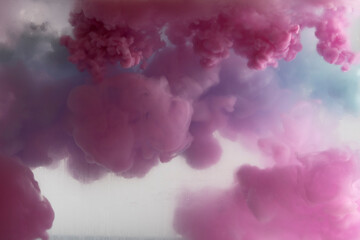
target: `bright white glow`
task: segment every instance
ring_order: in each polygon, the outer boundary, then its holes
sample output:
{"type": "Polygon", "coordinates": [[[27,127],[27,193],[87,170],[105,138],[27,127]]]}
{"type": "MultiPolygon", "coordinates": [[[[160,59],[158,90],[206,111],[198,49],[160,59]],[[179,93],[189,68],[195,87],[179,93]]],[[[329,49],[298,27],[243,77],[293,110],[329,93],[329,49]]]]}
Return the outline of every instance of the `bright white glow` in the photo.
{"type": "Polygon", "coordinates": [[[233,173],[239,166],[245,163],[256,164],[256,156],[245,151],[238,143],[222,140],[222,144],[224,152],[222,160],[219,164],[206,170],[194,170],[187,166],[184,160],[180,158],[174,159],[170,162],[156,167],[143,179],[124,179],[111,175],[101,180],[88,185],[82,184],[71,178],[62,165],[56,169],[39,168],[34,171],[36,178],[39,182],[42,192],[50,201],[55,211],[56,216],[50,235],[107,236],[162,237],[171,237],[175,236],[172,226],[172,221],[177,195],[186,190],[194,190],[209,187],[217,187],[221,188],[230,186],[233,181],[233,173]]]}

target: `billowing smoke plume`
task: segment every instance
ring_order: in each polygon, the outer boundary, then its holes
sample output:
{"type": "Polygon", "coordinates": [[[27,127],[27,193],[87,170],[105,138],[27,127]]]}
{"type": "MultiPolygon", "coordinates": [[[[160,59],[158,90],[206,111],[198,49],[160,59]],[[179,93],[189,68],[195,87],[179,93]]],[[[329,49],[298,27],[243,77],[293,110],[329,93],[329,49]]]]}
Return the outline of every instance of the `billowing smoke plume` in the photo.
{"type": "Polygon", "coordinates": [[[108,0],[104,1],[78,1],[77,8],[71,16],[70,22],[74,27],[74,37],[67,36],[62,38],[62,43],[68,47],[71,55],[70,60],[76,64],[81,71],[87,69],[99,79],[107,64],[120,63],[122,67],[129,68],[141,64],[144,69],[146,65],[146,60],[150,58],[154,52],[165,47],[167,41],[178,47],[192,45],[193,50],[200,58],[201,64],[205,67],[213,66],[223,59],[228,57],[231,50],[241,56],[246,58],[249,68],[258,69],[263,69],[269,66],[277,66],[280,59],[291,61],[302,48],[300,41],[300,32],[305,28],[315,28],[318,40],[317,51],[329,63],[340,65],[346,71],[354,60],[355,56],[349,49],[349,45],[344,28],[347,24],[346,13],[352,1],[308,1],[302,2],[296,1],[230,1],[205,1],[201,0],[189,1],[114,1],[108,0]]]}
{"type": "Polygon", "coordinates": [[[47,199],[42,196],[37,182],[34,180],[34,176],[30,169],[21,164],[17,159],[12,159],[5,157],[0,157],[0,190],[2,194],[0,200],[0,208],[1,212],[0,219],[0,232],[2,238],[12,240],[27,240],[40,238],[44,240],[49,238],[46,232],[52,225],[52,222],[54,218],[54,213],[47,199]]]}
{"type": "Polygon", "coordinates": [[[72,131],[74,139],[90,160],[95,162],[112,171],[130,176],[144,175],[159,160],[165,163],[182,151],[190,144],[191,140],[188,130],[192,113],[192,108],[189,101],[170,95],[166,79],[150,79],[138,74],[127,73],[107,80],[95,85],[82,85],[72,90],[68,100],[68,106],[72,114],[72,131]]]}
{"type": "Polygon", "coordinates": [[[81,182],[89,183],[111,173],[127,178],[143,177],[158,164],[183,159],[194,169],[205,169],[220,161],[223,151],[219,143],[219,136],[238,142],[261,154],[263,167],[243,166],[238,170],[234,186],[225,191],[210,190],[185,196],[180,202],[175,217],[175,228],[183,236],[191,240],[264,239],[324,239],[345,240],[359,238],[358,190],[356,186],[359,178],[357,155],[336,139],[337,122],[343,113],[356,113],[359,108],[357,73],[358,54],[352,50],[348,30],[359,10],[357,0],[227,0],[223,1],[211,0],[80,0],[57,2],[49,0],[4,0],[0,10],[0,134],[0,208],[7,212],[0,216],[0,235],[12,240],[46,238],[46,230],[50,228],[54,215],[48,202],[43,198],[29,168],[44,166],[55,166],[61,161],[65,161],[70,174],[81,182]],[[304,41],[303,37],[312,34],[313,41],[304,41]]]}
{"type": "Polygon", "coordinates": [[[236,185],[229,190],[204,192],[191,195],[184,195],[181,205],[177,210],[175,225],[177,231],[187,239],[208,240],[219,240],[248,239],[256,240],[269,239],[273,240],[326,239],[336,240],[345,239],[359,239],[360,213],[358,207],[359,189],[353,186],[359,179],[357,161],[350,152],[333,149],[326,151],[307,155],[298,159],[300,163],[286,166],[261,169],[251,166],[242,166],[236,174],[236,185]]]}

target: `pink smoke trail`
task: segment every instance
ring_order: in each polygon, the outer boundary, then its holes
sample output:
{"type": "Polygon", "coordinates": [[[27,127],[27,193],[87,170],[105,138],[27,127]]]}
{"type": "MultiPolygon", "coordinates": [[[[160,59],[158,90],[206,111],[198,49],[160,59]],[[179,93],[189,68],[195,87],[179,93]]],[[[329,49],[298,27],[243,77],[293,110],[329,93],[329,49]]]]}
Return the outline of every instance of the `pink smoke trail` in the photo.
{"type": "Polygon", "coordinates": [[[358,4],[350,0],[289,0],[224,0],[173,0],[132,1],[128,0],[76,0],[70,16],[72,31],[61,36],[46,23],[38,26],[21,18],[25,11],[21,4],[31,4],[33,0],[15,1],[4,0],[0,11],[0,70],[0,156],[0,197],[0,206],[7,214],[0,216],[0,235],[16,240],[23,239],[47,238],[45,231],[51,227],[53,215],[50,205],[42,196],[29,168],[54,165],[64,158],[72,176],[82,182],[92,182],[111,172],[127,178],[144,176],[160,162],[167,162],[181,155],[192,168],[201,169],[214,165],[221,159],[222,150],[215,134],[244,143],[250,148],[263,154],[268,169],[245,166],[238,171],[236,186],[225,192],[218,192],[214,195],[192,196],[180,205],[174,222],[178,232],[191,240],[214,239],[357,239],[359,220],[357,205],[359,197],[355,187],[358,177],[356,154],[338,147],[334,149],[330,129],[335,126],[316,119],[321,103],[304,103],[304,94],[281,88],[279,74],[275,69],[280,61],[292,61],[302,49],[300,34],[306,29],[314,29],[317,40],[316,52],[328,63],[338,65],[346,72],[357,59],[357,54],[352,51],[346,29],[349,24],[348,13],[357,10],[358,4]],[[69,66],[68,60],[91,75],[80,73],[69,66]]]}
{"type": "Polygon", "coordinates": [[[179,234],[190,240],[217,239],[312,239],[357,239],[359,235],[360,216],[358,206],[360,196],[358,186],[359,176],[358,155],[345,147],[341,149],[331,147],[340,144],[334,139],[335,135],[336,121],[329,121],[329,115],[324,114],[318,104],[301,103],[296,105],[292,110],[282,116],[280,123],[265,137],[260,137],[256,141],[260,150],[269,161],[264,162],[269,168],[261,168],[253,166],[242,166],[237,172],[234,186],[226,190],[217,190],[211,189],[198,193],[185,193],[180,201],[176,212],[174,225],[179,234]]]}
{"type": "Polygon", "coordinates": [[[241,239],[252,240],[269,239],[273,240],[326,239],[334,240],[353,239],[358,239],[359,235],[360,215],[358,207],[359,191],[356,185],[358,181],[358,161],[351,152],[334,149],[307,155],[298,160],[302,163],[265,169],[261,169],[251,166],[242,166],[236,174],[236,185],[228,190],[203,192],[192,194],[185,194],[176,212],[175,219],[175,229],[188,240],[224,240],[241,239]]]}

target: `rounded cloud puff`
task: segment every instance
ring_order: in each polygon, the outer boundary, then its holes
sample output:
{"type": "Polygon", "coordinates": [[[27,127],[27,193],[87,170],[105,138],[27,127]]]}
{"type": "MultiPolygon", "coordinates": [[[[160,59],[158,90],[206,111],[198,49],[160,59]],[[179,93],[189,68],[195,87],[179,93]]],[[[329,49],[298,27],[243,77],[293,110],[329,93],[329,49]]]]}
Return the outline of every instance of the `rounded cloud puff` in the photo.
{"type": "Polygon", "coordinates": [[[191,140],[188,130],[192,114],[192,106],[188,101],[171,95],[167,83],[164,79],[150,79],[138,74],[122,74],[95,85],[91,84],[79,86],[71,91],[68,101],[68,105],[71,112],[72,134],[77,144],[84,152],[88,160],[98,163],[106,168],[122,175],[143,175],[153,166],[157,164],[158,160],[164,162],[168,161],[187,147],[191,140]]]}

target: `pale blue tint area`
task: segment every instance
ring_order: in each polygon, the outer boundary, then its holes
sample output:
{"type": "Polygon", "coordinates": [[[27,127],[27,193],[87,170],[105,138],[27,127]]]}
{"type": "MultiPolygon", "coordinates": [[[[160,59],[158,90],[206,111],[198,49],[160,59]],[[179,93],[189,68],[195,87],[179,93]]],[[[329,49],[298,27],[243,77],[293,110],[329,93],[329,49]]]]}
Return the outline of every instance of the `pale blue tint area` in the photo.
{"type": "Polygon", "coordinates": [[[303,49],[292,62],[281,61],[278,68],[276,70],[280,78],[280,86],[296,91],[299,91],[312,99],[320,100],[327,107],[331,110],[334,109],[349,113],[358,114],[360,109],[359,88],[359,75],[360,69],[359,65],[353,65],[349,71],[345,72],[342,71],[340,66],[329,64],[320,56],[316,53],[316,41],[313,31],[305,31],[302,36],[303,49]]]}

